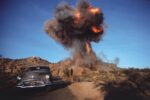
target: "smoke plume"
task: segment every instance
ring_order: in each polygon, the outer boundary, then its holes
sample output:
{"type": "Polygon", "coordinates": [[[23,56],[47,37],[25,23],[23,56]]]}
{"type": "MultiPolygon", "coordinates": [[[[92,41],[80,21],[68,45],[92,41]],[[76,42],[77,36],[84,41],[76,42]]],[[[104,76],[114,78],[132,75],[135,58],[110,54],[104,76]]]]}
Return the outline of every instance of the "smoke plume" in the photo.
{"type": "Polygon", "coordinates": [[[45,30],[51,38],[52,38],[61,44],[66,48],[68,48],[72,50],[73,52],[73,58],[76,63],[82,63],[80,62],[92,64],[95,59],[97,59],[95,54],[91,47],[91,42],[98,42],[101,40],[103,33],[103,14],[100,8],[96,8],[91,5],[90,4],[90,3],[85,0],[81,0],[77,3],[76,7],[73,7],[71,6],[66,3],[62,3],[57,6],[55,10],[55,14],[54,18],[46,22],[45,26],[45,30]]]}

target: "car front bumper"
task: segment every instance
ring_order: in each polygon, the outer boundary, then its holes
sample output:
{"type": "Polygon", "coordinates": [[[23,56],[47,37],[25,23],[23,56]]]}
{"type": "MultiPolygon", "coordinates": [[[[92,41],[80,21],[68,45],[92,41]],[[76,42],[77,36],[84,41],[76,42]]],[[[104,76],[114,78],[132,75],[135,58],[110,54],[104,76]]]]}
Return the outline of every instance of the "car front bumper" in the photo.
{"type": "Polygon", "coordinates": [[[33,80],[35,81],[31,80],[33,81],[22,81],[19,83],[17,85],[18,88],[37,88],[44,87],[51,84],[50,82],[45,83],[44,81],[37,81],[33,80]]]}

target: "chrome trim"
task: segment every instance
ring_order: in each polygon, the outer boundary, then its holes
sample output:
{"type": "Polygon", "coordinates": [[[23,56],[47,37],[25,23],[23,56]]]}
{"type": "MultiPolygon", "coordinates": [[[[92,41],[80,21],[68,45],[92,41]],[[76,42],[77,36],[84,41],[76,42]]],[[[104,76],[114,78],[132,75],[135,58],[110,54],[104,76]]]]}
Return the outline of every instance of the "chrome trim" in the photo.
{"type": "Polygon", "coordinates": [[[22,81],[19,83],[18,83],[17,87],[22,88],[29,88],[40,87],[44,87],[49,84],[45,83],[43,82],[45,81],[33,80],[24,80],[22,81]],[[40,83],[37,85],[34,84],[30,85],[24,85],[24,82],[30,82],[28,83],[35,82],[40,83]]]}

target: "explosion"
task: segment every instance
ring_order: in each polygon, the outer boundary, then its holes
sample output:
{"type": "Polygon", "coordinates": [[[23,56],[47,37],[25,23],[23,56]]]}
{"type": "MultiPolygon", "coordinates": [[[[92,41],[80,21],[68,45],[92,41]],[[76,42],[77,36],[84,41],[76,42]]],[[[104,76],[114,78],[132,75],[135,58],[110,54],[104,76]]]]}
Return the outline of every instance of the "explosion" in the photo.
{"type": "Polygon", "coordinates": [[[91,47],[91,42],[98,42],[101,40],[103,33],[103,14],[101,10],[92,6],[85,0],[81,0],[77,3],[76,7],[72,7],[69,5],[65,3],[62,3],[57,6],[55,10],[55,14],[54,18],[46,22],[45,26],[45,30],[48,34],[48,35],[61,44],[66,48],[73,50],[73,60],[78,63],[82,62],[81,61],[85,63],[90,63],[90,65],[94,62],[95,58],[96,60],[97,58],[94,52],[91,47]]]}

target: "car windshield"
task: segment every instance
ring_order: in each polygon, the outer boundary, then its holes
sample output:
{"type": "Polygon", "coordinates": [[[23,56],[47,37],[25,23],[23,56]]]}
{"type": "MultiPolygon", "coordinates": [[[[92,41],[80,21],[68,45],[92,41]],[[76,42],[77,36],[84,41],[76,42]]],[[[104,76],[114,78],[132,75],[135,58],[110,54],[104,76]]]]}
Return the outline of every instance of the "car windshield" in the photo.
{"type": "Polygon", "coordinates": [[[46,75],[49,75],[50,71],[49,68],[39,68],[34,67],[30,68],[24,73],[23,78],[25,79],[29,79],[40,78],[46,75]]]}
{"type": "Polygon", "coordinates": [[[31,67],[27,70],[30,71],[40,71],[47,72],[48,71],[49,73],[50,69],[47,67],[31,67]]]}

